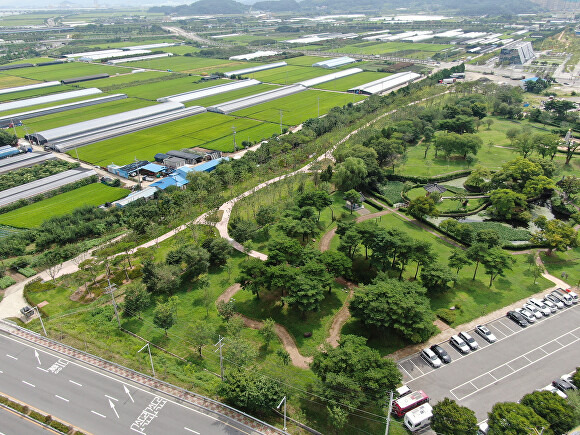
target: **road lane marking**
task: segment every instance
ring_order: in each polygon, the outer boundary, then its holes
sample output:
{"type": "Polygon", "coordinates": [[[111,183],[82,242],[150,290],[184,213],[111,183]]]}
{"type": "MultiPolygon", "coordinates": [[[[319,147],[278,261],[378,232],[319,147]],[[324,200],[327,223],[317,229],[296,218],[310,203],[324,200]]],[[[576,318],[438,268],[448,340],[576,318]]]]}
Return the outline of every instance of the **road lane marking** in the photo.
{"type": "Polygon", "coordinates": [[[99,416],[103,418],[106,418],[106,416],[95,411],[91,410],[91,414],[92,413],[99,416]]]}
{"type": "Polygon", "coordinates": [[[69,400],[58,395],[55,395],[55,397],[60,399],[66,402],[69,402],[69,400]]]}
{"type": "Polygon", "coordinates": [[[18,360],[18,358],[13,356],[9,354],[6,354],[6,356],[15,360],[18,360]]]}
{"type": "Polygon", "coordinates": [[[82,384],[79,383],[72,380],[69,380],[69,382],[81,387],[82,387],[82,384]]]}
{"type": "Polygon", "coordinates": [[[187,427],[184,427],[184,429],[190,432],[194,433],[198,435],[200,435],[200,432],[195,431],[187,427]]]}
{"type": "Polygon", "coordinates": [[[48,372],[48,370],[41,367],[37,367],[37,369],[42,370],[40,371],[48,372]]]}
{"type": "Polygon", "coordinates": [[[111,396],[105,394],[104,396],[115,401],[117,401],[119,400],[111,396]]]}
{"type": "Polygon", "coordinates": [[[28,382],[23,380],[22,382],[34,388],[36,386],[28,382]]]}

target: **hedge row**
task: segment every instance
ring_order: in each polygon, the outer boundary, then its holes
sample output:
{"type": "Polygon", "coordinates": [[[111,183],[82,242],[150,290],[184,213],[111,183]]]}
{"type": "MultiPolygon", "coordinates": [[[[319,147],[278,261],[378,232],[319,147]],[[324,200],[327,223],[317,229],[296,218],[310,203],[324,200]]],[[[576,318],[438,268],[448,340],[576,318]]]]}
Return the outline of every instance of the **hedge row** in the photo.
{"type": "Polygon", "coordinates": [[[387,205],[391,206],[395,205],[389,199],[380,193],[376,191],[371,191],[370,194],[376,198],[377,198],[385,202],[387,205]]]}
{"type": "Polygon", "coordinates": [[[375,208],[380,211],[384,210],[384,207],[381,205],[370,199],[366,197],[365,198],[364,202],[375,208]]]}
{"type": "Polygon", "coordinates": [[[431,177],[419,176],[412,176],[396,174],[387,174],[386,178],[391,181],[403,181],[401,182],[409,181],[421,184],[425,184],[430,183],[447,181],[471,175],[472,170],[464,170],[462,171],[458,171],[451,174],[444,174],[431,177]]]}
{"type": "Polygon", "coordinates": [[[16,283],[16,282],[13,278],[8,276],[3,276],[5,277],[0,278],[0,289],[5,289],[16,283]]]}

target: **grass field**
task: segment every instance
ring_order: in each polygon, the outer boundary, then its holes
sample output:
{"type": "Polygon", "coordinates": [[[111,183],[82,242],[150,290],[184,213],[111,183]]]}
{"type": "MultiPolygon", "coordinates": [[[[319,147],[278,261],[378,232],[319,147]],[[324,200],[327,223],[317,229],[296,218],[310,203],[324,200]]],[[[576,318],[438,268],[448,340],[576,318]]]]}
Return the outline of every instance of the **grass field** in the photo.
{"type": "Polygon", "coordinates": [[[236,90],[207,97],[199,99],[186,103],[188,106],[197,105],[207,107],[252,95],[276,89],[278,87],[264,84],[260,84],[236,90]]]}
{"type": "Polygon", "coordinates": [[[60,80],[96,74],[105,73],[112,75],[129,72],[126,68],[99,64],[95,64],[79,62],[70,62],[68,63],[38,67],[32,67],[19,69],[10,71],[11,75],[30,79],[47,81],[60,80]]]}
{"type": "Polygon", "coordinates": [[[429,57],[434,53],[454,46],[445,44],[416,43],[394,42],[388,42],[371,44],[365,42],[327,50],[332,52],[369,55],[396,54],[401,56],[422,59],[429,57]]]}
{"type": "Polygon", "coordinates": [[[130,192],[126,189],[109,187],[98,182],[64,193],[55,196],[0,215],[0,224],[17,227],[32,228],[39,226],[45,220],[51,217],[68,214],[77,208],[86,205],[91,205],[96,206],[123,198],[130,192]]]}
{"type": "Polygon", "coordinates": [[[218,71],[223,72],[259,65],[261,63],[254,63],[234,61],[186,56],[174,56],[170,58],[163,58],[148,60],[125,63],[124,65],[136,68],[143,68],[163,70],[170,70],[179,72],[199,74],[204,73],[210,73],[218,71]]]}
{"type": "MultiPolygon", "coordinates": [[[[138,73],[131,73],[131,70],[127,70],[117,75],[112,76],[108,78],[101,79],[78,83],[77,85],[84,88],[96,87],[102,89],[110,86],[121,85],[125,85],[129,86],[134,82],[148,80],[165,76],[170,77],[171,73],[155,71],[145,71],[138,73]]],[[[124,89],[119,89],[118,92],[125,93],[124,89]]]]}
{"type": "MultiPolygon", "coordinates": [[[[71,86],[63,85],[49,87],[29,90],[16,92],[0,95],[0,103],[2,102],[25,99],[41,96],[62,92],[70,91],[76,89],[71,86]]],[[[37,83],[36,81],[29,81],[15,86],[19,86],[28,84],[37,83]]]]}
{"type": "Polygon", "coordinates": [[[235,112],[235,115],[276,123],[280,123],[280,110],[282,110],[282,124],[287,125],[297,125],[309,118],[318,117],[318,106],[320,109],[320,115],[327,113],[332,107],[341,106],[364,99],[365,97],[360,95],[336,93],[310,90],[307,90],[302,92],[235,112]]]}
{"type": "Polygon", "coordinates": [[[146,99],[154,101],[158,98],[185,92],[193,90],[200,89],[226,83],[228,81],[222,80],[216,80],[204,82],[200,82],[200,77],[196,76],[190,77],[182,77],[153,83],[141,84],[126,87],[118,91],[125,93],[131,97],[146,99]]]}
{"type": "MultiPolygon", "coordinates": [[[[250,136],[251,140],[261,139],[279,131],[279,126],[275,124],[265,124],[259,121],[239,118],[212,113],[203,113],[201,114],[130,134],[78,148],[78,154],[81,160],[104,166],[111,164],[127,164],[134,161],[135,157],[151,160],[156,153],[163,152],[174,149],[178,150],[187,147],[204,146],[209,143],[215,148],[225,151],[233,151],[233,138],[232,127],[236,128],[238,144],[250,136]],[[218,148],[219,144],[223,148],[218,148]]],[[[72,150],[69,154],[76,157],[76,151],[72,150]]]]}
{"type": "Polygon", "coordinates": [[[315,88],[327,90],[340,91],[346,91],[351,88],[357,86],[392,75],[388,73],[370,72],[364,71],[360,73],[338,79],[315,86],[315,88]]]}
{"type": "Polygon", "coordinates": [[[580,286],[580,248],[576,247],[565,252],[560,252],[554,251],[549,257],[544,251],[540,254],[543,263],[549,273],[563,280],[572,286],[580,286]]]}
{"type": "Polygon", "coordinates": [[[2,74],[0,74],[0,89],[3,89],[15,87],[27,85],[38,83],[38,81],[36,80],[29,79],[2,74]]]}
{"type": "Polygon", "coordinates": [[[329,74],[346,68],[348,67],[338,68],[335,70],[329,70],[307,66],[297,66],[289,65],[287,66],[249,74],[247,76],[264,82],[282,84],[284,85],[297,83],[297,82],[329,74]]]}

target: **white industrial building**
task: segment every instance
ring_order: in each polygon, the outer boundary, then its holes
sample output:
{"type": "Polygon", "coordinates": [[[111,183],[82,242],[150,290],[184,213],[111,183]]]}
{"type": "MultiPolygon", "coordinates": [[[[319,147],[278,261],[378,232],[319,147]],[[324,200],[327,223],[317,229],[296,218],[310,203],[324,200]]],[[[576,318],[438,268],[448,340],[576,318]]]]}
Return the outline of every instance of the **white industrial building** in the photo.
{"type": "Polygon", "coordinates": [[[349,33],[345,34],[341,33],[323,33],[319,34],[306,35],[297,39],[287,40],[283,42],[294,44],[308,44],[327,40],[336,39],[353,39],[358,37],[358,34],[354,33],[349,33]]]}
{"type": "Polygon", "coordinates": [[[326,60],[315,63],[311,66],[316,67],[320,67],[328,69],[331,69],[347,65],[358,61],[356,59],[349,57],[345,56],[342,57],[331,59],[326,60]]]}
{"type": "Polygon", "coordinates": [[[371,82],[349,89],[348,92],[359,94],[379,94],[390,90],[402,85],[410,83],[420,77],[420,74],[409,72],[402,72],[371,82]]]}
{"type": "Polygon", "coordinates": [[[19,109],[21,108],[28,107],[60,101],[69,99],[85,97],[102,93],[101,89],[95,88],[87,88],[73,91],[64,92],[46,95],[44,96],[21,100],[18,100],[0,104],[0,112],[19,109]]]}
{"type": "Polygon", "coordinates": [[[228,72],[224,73],[225,76],[228,77],[243,75],[249,74],[261,71],[287,66],[287,63],[282,61],[283,62],[278,62],[274,63],[261,65],[228,72]]]}
{"type": "Polygon", "coordinates": [[[170,101],[182,103],[231,91],[256,85],[261,83],[260,81],[253,79],[249,79],[247,80],[233,81],[210,87],[164,97],[157,99],[158,102],[163,102],[170,101]]]}
{"type": "Polygon", "coordinates": [[[315,86],[320,84],[340,78],[349,76],[358,73],[363,72],[362,68],[351,68],[344,70],[311,79],[305,80],[296,84],[301,85],[307,87],[315,86]]]}
{"type": "Polygon", "coordinates": [[[120,49],[111,49],[109,50],[101,50],[86,52],[77,53],[69,54],[65,54],[64,57],[71,59],[83,57],[90,57],[94,55],[106,55],[104,54],[111,55],[121,53],[124,51],[120,49]]]}
{"type": "Polygon", "coordinates": [[[53,81],[49,82],[38,83],[27,85],[2,89],[0,91],[0,95],[5,94],[17,92],[37,89],[61,85],[60,81],[53,81]]]}
{"type": "Polygon", "coordinates": [[[226,114],[267,102],[306,90],[306,87],[299,85],[290,85],[250,96],[245,97],[209,107],[206,109],[211,112],[226,114]]]}

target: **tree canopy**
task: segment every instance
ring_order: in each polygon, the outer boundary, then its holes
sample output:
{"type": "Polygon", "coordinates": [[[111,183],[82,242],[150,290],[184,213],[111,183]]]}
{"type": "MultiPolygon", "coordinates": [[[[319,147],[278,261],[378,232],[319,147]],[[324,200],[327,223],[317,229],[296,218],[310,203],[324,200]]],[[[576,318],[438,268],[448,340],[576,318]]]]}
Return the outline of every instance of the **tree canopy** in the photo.
{"type": "Polygon", "coordinates": [[[470,409],[459,405],[453,400],[447,397],[433,406],[433,416],[431,424],[431,428],[438,434],[447,435],[458,435],[475,434],[477,430],[477,419],[474,412],[470,409]]]}

